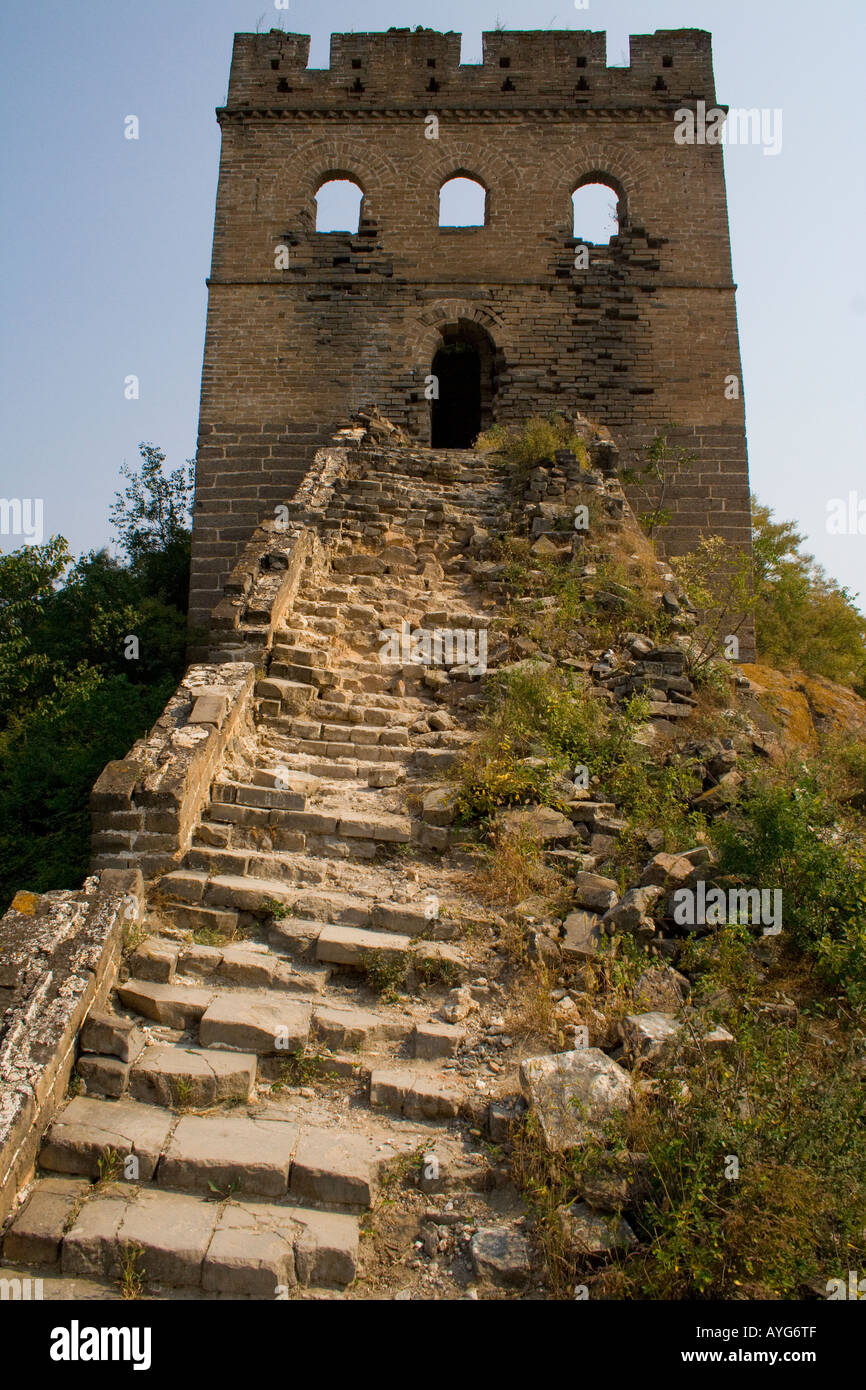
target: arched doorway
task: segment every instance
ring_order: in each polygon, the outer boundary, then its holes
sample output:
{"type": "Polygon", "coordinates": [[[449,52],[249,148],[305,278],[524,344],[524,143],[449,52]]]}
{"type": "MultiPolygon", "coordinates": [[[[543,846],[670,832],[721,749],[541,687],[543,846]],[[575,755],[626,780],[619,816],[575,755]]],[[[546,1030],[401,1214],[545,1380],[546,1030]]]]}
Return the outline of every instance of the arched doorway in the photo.
{"type": "Polygon", "coordinates": [[[431,370],[435,383],[431,406],[431,445],[435,448],[468,448],[473,444],[478,434],[492,423],[495,349],[489,335],[477,323],[462,319],[441,329],[441,341],[434,355],[431,370]]]}

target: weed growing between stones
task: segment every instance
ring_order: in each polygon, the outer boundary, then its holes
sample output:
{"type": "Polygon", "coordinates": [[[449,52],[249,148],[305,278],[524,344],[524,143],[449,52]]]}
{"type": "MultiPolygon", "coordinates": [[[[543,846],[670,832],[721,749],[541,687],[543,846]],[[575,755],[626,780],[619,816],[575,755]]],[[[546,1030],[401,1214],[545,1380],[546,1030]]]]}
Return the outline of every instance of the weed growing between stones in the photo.
{"type": "Polygon", "coordinates": [[[270,1086],[272,1093],[277,1094],[286,1089],[309,1085],[321,1075],[317,1058],[308,1055],[300,1048],[280,1059],[279,1076],[270,1086]]]}
{"type": "Polygon", "coordinates": [[[119,1152],[111,1147],[107,1147],[98,1157],[99,1185],[104,1186],[118,1180],[123,1173],[123,1159],[119,1152]]]}
{"type": "Polygon", "coordinates": [[[410,962],[405,953],[397,953],[386,957],[374,952],[363,951],[359,959],[359,967],[362,971],[367,985],[381,997],[383,1002],[395,1002],[406,988],[407,976],[410,962]]]}
{"type": "Polygon", "coordinates": [[[146,1275],[146,1270],[139,1264],[144,1255],[144,1249],[140,1244],[127,1241],[123,1247],[119,1280],[122,1300],[136,1300],[142,1297],[146,1275]]]}

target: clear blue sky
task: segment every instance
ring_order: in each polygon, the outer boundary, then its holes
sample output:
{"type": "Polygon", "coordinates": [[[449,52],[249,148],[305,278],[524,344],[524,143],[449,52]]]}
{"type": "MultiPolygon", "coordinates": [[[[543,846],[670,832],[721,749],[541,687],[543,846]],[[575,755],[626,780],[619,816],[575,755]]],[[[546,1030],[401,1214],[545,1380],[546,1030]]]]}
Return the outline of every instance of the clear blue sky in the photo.
{"type": "MultiPolygon", "coordinates": [[[[865,499],[863,379],[866,300],[863,116],[865,0],[593,0],[579,11],[570,0],[549,0],[546,6],[510,0],[291,3],[287,13],[261,0],[5,0],[0,25],[2,129],[2,369],[0,373],[0,496],[44,497],[46,534],[63,532],[76,551],[105,543],[110,534],[107,518],[121,461],[137,462],[139,440],[158,442],[174,467],[194,453],[219,139],[214,110],[225,98],[233,32],[277,25],[312,35],[311,65],[327,66],[329,32],[423,25],[463,32],[463,61],[481,61],[480,33],[497,25],[607,30],[609,63],[626,62],[629,35],[662,28],[701,27],[713,33],[718,100],[733,106],[783,109],[782,154],[766,158],[759,148],[727,146],[725,156],[739,313],[753,489],[783,517],[795,519],[829,572],[866,598],[866,536],[826,534],[827,501],[855,489],[865,499]],[[132,112],[142,121],[139,142],[123,139],[123,119],[132,112]],[[124,377],[140,376],[139,401],[124,400],[124,377]]],[[[4,550],[19,543],[0,536],[4,550]]]]}

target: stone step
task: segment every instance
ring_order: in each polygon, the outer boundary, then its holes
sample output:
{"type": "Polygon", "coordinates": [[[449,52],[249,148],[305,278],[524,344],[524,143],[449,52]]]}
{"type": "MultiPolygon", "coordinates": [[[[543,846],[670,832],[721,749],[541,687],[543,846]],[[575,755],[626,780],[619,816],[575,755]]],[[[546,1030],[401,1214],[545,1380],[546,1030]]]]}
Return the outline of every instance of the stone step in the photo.
{"type": "Polygon", "coordinates": [[[341,680],[339,674],[323,667],[308,667],[273,658],[269,670],[269,678],[289,682],[311,684],[318,689],[327,689],[341,685],[341,680]]]}
{"type": "MultiPolygon", "coordinates": [[[[363,839],[385,843],[410,843],[420,829],[421,822],[415,822],[408,817],[386,812],[368,813],[344,810],[341,802],[332,809],[310,809],[302,811],[271,810],[255,815],[262,808],[243,808],[244,814],[240,816],[226,816],[225,812],[239,809],[212,803],[208,814],[216,820],[228,819],[234,823],[271,826],[295,832],[300,836],[312,835],[350,839],[363,839]]],[[[303,849],[303,842],[299,839],[296,844],[286,845],[288,849],[303,849]]],[[[216,906],[236,904],[222,904],[211,898],[208,904],[216,906]]],[[[230,871],[240,877],[244,870],[237,871],[239,866],[230,871]]],[[[263,876],[257,869],[256,877],[263,876]]]]}
{"type": "Polygon", "coordinates": [[[366,785],[371,776],[378,778],[391,776],[394,780],[387,785],[394,785],[406,777],[405,762],[409,759],[404,755],[404,761],[384,761],[361,758],[330,758],[326,756],[287,751],[280,756],[287,767],[310,773],[325,782],[355,782],[366,785]]]}
{"type": "Polygon", "coordinates": [[[407,967],[414,962],[421,966],[437,966],[442,973],[455,981],[465,973],[467,966],[465,959],[457,949],[442,943],[420,940],[395,931],[381,931],[329,923],[324,926],[316,941],[316,960],[361,969],[373,958],[395,961],[405,960],[407,967]]]}
{"type": "Polygon", "coordinates": [[[227,940],[231,938],[237,928],[239,915],[236,911],[192,905],[169,898],[164,900],[164,910],[177,926],[194,932],[203,931],[217,934],[227,940]]]}
{"type": "Polygon", "coordinates": [[[315,641],[314,634],[305,634],[305,640],[299,641],[293,636],[275,643],[272,650],[272,661],[279,663],[286,663],[303,668],[328,668],[330,664],[330,650],[332,644],[324,639],[320,642],[315,641]]]}
{"type": "Polygon", "coordinates": [[[149,1182],[155,1177],[158,1187],[226,1196],[240,1195],[319,1202],[354,1209],[370,1207],[376,1188],[379,1164],[374,1144],[364,1136],[282,1120],[216,1112],[205,1115],[180,1115],[160,1106],[132,1101],[74,1097],[50,1127],[39,1154],[42,1169],[95,1179],[126,1174],[124,1160],[135,1159],[131,1181],[149,1182]]]}
{"type": "Polygon", "coordinates": [[[319,739],[307,739],[291,734],[288,721],[278,717],[271,722],[271,728],[287,735],[287,753],[307,755],[315,759],[326,759],[336,761],[352,761],[393,762],[405,766],[413,756],[411,746],[395,746],[372,744],[363,745],[350,742],[325,742],[319,739]]]}
{"type": "Polygon", "coordinates": [[[206,1193],[210,1191],[279,1198],[288,1196],[298,1201],[316,1201],[347,1208],[370,1208],[377,1185],[378,1165],[373,1145],[366,1139],[339,1129],[301,1127],[290,1121],[217,1114],[206,1116],[182,1116],[175,1127],[158,1166],[159,1186],[206,1193]]]}
{"type": "Polygon", "coordinates": [[[369,1096],[371,1107],[403,1115],[407,1118],[432,1120],[454,1118],[459,1112],[461,1097],[457,1087],[443,1078],[407,1067],[375,1069],[370,1073],[369,1096]]]}
{"type": "Polygon", "coordinates": [[[379,745],[393,748],[410,746],[409,730],[401,726],[381,727],[370,723],[318,722],[306,717],[296,717],[291,720],[288,732],[308,742],[337,743],[356,746],[356,755],[360,755],[366,746],[379,745]]]}
{"type": "MultiPolygon", "coordinates": [[[[418,717],[419,712],[416,708],[402,707],[389,707],[379,704],[353,705],[330,700],[320,699],[303,713],[300,719],[321,723],[330,723],[393,728],[408,725],[418,717]]],[[[435,707],[431,702],[431,709],[435,707]]]]}
{"type": "Polygon", "coordinates": [[[284,999],[274,992],[255,994],[220,991],[215,995],[199,1021],[199,1041],[202,1047],[221,1049],[264,1056],[287,1056],[304,1048],[310,1035],[312,1008],[310,999],[284,999]]]}
{"type": "Polygon", "coordinates": [[[397,960],[407,955],[412,944],[410,937],[396,933],[380,932],[354,927],[329,924],[321,930],[316,943],[316,958],[320,961],[362,968],[368,958],[391,959],[397,960]]]}
{"type": "Polygon", "coordinates": [[[378,1042],[400,1041],[408,1037],[412,1030],[412,1023],[404,1017],[399,1018],[358,1008],[326,1003],[315,1008],[313,1013],[311,1041],[322,1045],[334,1052],[363,1050],[378,1042]]]}
{"type": "Polygon", "coordinates": [[[216,780],[211,787],[210,800],[215,803],[230,804],[269,809],[302,810],[306,807],[307,797],[319,784],[319,780],[300,773],[291,775],[286,768],[286,779],[291,785],[284,787],[262,784],[253,784],[223,779],[216,780]]]}
{"type": "Polygon", "coordinates": [[[248,1102],[251,1098],[256,1079],[257,1057],[251,1053],[232,1053],[204,1048],[185,1047],[173,1044],[156,1044],[146,1048],[130,1069],[128,1093],[133,1100],[165,1107],[211,1107],[227,1100],[248,1102]]]}
{"type": "Polygon", "coordinates": [[[278,678],[274,673],[267,677],[259,679],[256,684],[256,694],[258,698],[275,702],[287,713],[298,713],[315,700],[319,693],[318,686],[302,681],[292,681],[278,678]]]}
{"type": "MultiPolygon", "coordinates": [[[[197,833],[191,848],[187,853],[185,862],[191,869],[200,870],[215,876],[228,874],[253,879],[278,879],[284,882],[293,882],[295,873],[291,859],[279,859],[279,853],[266,853],[247,848],[243,843],[244,835],[233,834],[231,848],[218,850],[199,842],[200,837],[197,833]]],[[[304,848],[304,836],[292,836],[289,848],[293,850],[304,848]]]]}
{"type": "Polygon", "coordinates": [[[115,991],[124,1006],[161,1025],[184,1030],[197,1025],[214,997],[214,989],[190,986],[178,981],[171,984],[133,978],[116,985],[115,991]]]}
{"type": "Polygon", "coordinates": [[[295,612],[308,615],[333,619],[339,617],[341,612],[341,607],[339,603],[329,602],[304,598],[297,598],[293,607],[295,612]]]}
{"type": "Polygon", "coordinates": [[[4,1260],[27,1266],[56,1267],[63,1277],[119,1281],[131,1249],[138,1247],[135,1267],[146,1287],[197,1288],[211,1294],[268,1299],[285,1297],[296,1285],[343,1288],[355,1278],[358,1256],[358,1221],[355,1216],[259,1201],[219,1203],[193,1195],[150,1188],[134,1191],[121,1182],[94,1189],[89,1182],[49,1177],[38,1181],[6,1232],[3,1247],[4,1260]]]}

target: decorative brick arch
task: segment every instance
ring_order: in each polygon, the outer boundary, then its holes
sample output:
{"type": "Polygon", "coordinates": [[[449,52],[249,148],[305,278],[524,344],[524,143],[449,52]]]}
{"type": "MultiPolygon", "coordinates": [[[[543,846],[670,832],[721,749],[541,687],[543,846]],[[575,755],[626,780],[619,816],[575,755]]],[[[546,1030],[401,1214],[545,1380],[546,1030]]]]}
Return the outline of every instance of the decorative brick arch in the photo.
{"type": "Polygon", "coordinates": [[[620,227],[640,219],[639,212],[641,197],[650,187],[651,175],[638,155],[621,145],[593,145],[573,147],[550,162],[551,174],[551,196],[555,207],[563,206],[571,224],[570,201],[576,188],[592,182],[607,183],[617,194],[620,201],[620,227]]]}
{"type": "Polygon", "coordinates": [[[429,193],[429,214],[437,223],[439,212],[438,200],[441,186],[451,178],[460,177],[473,179],[481,183],[485,190],[485,223],[489,223],[494,210],[507,207],[507,193],[519,185],[519,170],[507,157],[486,149],[482,146],[449,139],[438,142],[426,142],[429,156],[419,174],[418,184],[429,193]],[[441,143],[445,148],[431,148],[441,143]]]}
{"type": "Polygon", "coordinates": [[[303,212],[313,216],[315,195],[322,183],[333,178],[350,179],[361,188],[363,196],[363,213],[369,216],[378,216],[384,201],[385,190],[398,184],[399,180],[394,164],[368,143],[363,143],[346,138],[332,137],[312,140],[295,150],[283,171],[281,183],[288,191],[287,204],[293,215],[303,212]]]}
{"type": "Polygon", "coordinates": [[[434,303],[417,315],[404,340],[405,359],[409,367],[421,368],[430,363],[439,343],[443,326],[464,319],[475,323],[486,331],[493,343],[495,350],[507,360],[512,346],[512,336],[500,317],[487,308],[473,303],[469,300],[454,298],[443,298],[434,303]]]}

